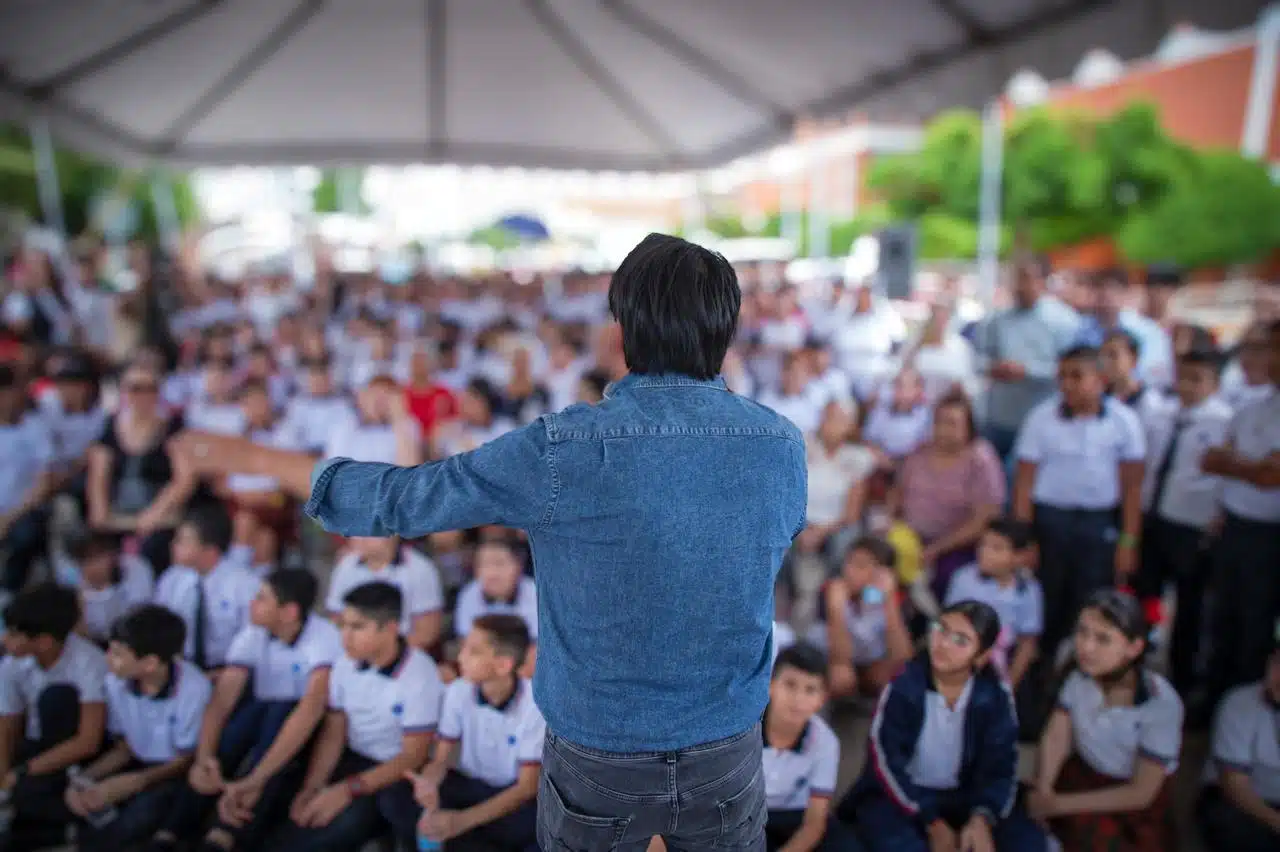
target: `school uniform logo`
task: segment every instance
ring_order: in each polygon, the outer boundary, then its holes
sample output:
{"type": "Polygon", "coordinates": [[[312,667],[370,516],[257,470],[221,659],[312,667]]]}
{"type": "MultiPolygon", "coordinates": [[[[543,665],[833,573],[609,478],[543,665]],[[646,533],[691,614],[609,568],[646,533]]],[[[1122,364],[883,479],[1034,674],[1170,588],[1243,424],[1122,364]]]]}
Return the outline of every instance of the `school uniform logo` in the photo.
{"type": "Polygon", "coordinates": [[[398,717],[403,715],[404,707],[402,703],[396,703],[391,709],[393,715],[398,717]]]}
{"type": "Polygon", "coordinates": [[[517,739],[515,735],[509,735],[507,739],[507,744],[513,747],[517,744],[517,739]]]}

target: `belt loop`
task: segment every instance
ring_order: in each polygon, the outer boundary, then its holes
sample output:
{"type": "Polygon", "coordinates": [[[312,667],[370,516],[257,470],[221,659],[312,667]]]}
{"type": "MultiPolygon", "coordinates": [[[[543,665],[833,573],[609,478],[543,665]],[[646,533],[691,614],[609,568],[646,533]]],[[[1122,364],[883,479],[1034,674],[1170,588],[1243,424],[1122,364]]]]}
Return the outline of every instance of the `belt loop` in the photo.
{"type": "Polygon", "coordinates": [[[678,752],[668,752],[665,756],[665,762],[669,765],[673,765],[677,763],[678,759],[678,752]]]}

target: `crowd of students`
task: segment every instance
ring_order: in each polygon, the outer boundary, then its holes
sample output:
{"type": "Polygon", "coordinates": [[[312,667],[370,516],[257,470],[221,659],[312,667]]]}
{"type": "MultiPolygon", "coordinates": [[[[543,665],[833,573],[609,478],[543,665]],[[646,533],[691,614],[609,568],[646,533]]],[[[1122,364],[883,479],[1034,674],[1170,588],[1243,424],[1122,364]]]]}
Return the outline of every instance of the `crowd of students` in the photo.
{"type": "MultiPolygon", "coordinates": [[[[4,312],[9,364],[0,365],[0,516],[6,657],[0,664],[0,783],[12,812],[9,849],[58,844],[72,823],[81,848],[350,849],[377,837],[442,840],[449,849],[532,849],[537,796],[561,794],[539,780],[544,725],[530,693],[538,620],[533,558],[520,531],[491,528],[440,533],[420,542],[365,538],[336,542],[299,518],[297,493],[268,476],[201,477],[173,435],[192,427],[313,454],[411,465],[471,449],[550,410],[599,402],[626,369],[603,297],[607,278],[569,275],[556,290],[495,280],[418,280],[397,288],[320,266],[315,289],[299,292],[283,276],[216,282],[186,263],[160,276],[137,254],[139,290],[121,297],[98,285],[96,253],[70,267],[28,251],[11,268],[4,312]],[[106,345],[125,336],[137,342],[126,358],[106,345]]],[[[808,516],[778,583],[774,675],[763,725],[769,849],[984,850],[1160,850],[1176,848],[1168,796],[1185,726],[1202,727],[1219,707],[1201,821],[1214,848],[1272,850],[1280,840],[1277,619],[1280,615],[1279,332],[1260,321],[1229,359],[1203,330],[1125,308],[1117,274],[1052,297],[1040,263],[1019,266],[1010,307],[963,331],[941,306],[916,342],[868,289],[835,285],[813,300],[759,286],[747,268],[742,330],[723,371],[730,387],[791,418],[808,438],[808,516]],[[874,700],[867,767],[835,804],[840,743],[827,721],[831,708],[874,700]],[[1039,743],[1037,769],[1026,785],[1018,777],[1018,741],[1039,743]],[[1147,665],[1154,640],[1170,645],[1168,680],[1147,665]],[[1171,586],[1177,595],[1172,618],[1159,605],[1171,586]]],[[[1171,281],[1155,275],[1145,293],[1160,306],[1171,281]]]]}

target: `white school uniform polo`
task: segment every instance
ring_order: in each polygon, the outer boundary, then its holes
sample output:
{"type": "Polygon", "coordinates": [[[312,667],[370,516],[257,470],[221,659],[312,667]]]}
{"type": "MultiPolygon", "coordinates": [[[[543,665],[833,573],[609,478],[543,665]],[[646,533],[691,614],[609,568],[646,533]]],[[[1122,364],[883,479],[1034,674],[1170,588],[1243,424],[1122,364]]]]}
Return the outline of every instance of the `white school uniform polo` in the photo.
{"type": "MultiPolygon", "coordinates": [[[[1273,393],[1267,398],[1239,410],[1230,424],[1228,434],[1231,445],[1238,456],[1251,462],[1260,462],[1273,453],[1280,452],[1280,393],[1273,393]]],[[[1280,488],[1263,489],[1236,479],[1225,479],[1221,496],[1222,506],[1230,513],[1246,520],[1267,523],[1280,522],[1280,488]]]]}
{"type": "Polygon", "coordinates": [[[322,453],[328,444],[336,423],[348,423],[357,420],[356,412],[349,398],[342,395],[333,394],[325,396],[313,396],[305,395],[297,397],[290,402],[283,421],[282,428],[291,443],[309,453],[322,453]]]}
{"type": "Polygon", "coordinates": [[[1176,692],[1166,679],[1150,671],[1145,672],[1147,699],[1133,706],[1106,706],[1103,692],[1095,681],[1079,671],[1073,671],[1067,678],[1059,694],[1058,705],[1070,715],[1076,753],[1097,772],[1120,781],[1133,779],[1138,757],[1145,757],[1159,762],[1171,776],[1177,769],[1182,739],[1183,705],[1176,692]]]}
{"type": "Polygon", "coordinates": [[[882,404],[875,407],[869,415],[863,434],[867,442],[879,447],[892,458],[902,458],[910,454],[929,439],[932,428],[932,411],[928,405],[920,404],[907,411],[896,411],[888,404],[882,404]]]}
{"type": "Polygon", "coordinates": [[[226,665],[247,669],[251,673],[254,697],[261,701],[276,701],[297,702],[305,694],[309,678],[314,671],[331,668],[342,653],[341,635],[337,627],[324,618],[309,614],[299,634],[292,643],[286,643],[274,636],[265,628],[251,624],[242,629],[233,641],[227,653],[226,665]]]}
{"type": "Polygon", "coordinates": [[[1060,395],[1056,395],[1033,408],[1020,430],[1015,451],[1017,460],[1037,465],[1032,497],[1034,503],[1061,509],[1110,510],[1120,503],[1119,465],[1124,462],[1144,462],[1146,449],[1142,425],[1132,409],[1111,399],[1104,399],[1100,415],[1091,417],[1069,417],[1060,395]]]}
{"type": "Polygon", "coordinates": [[[771,747],[766,737],[763,752],[763,767],[768,810],[803,811],[812,797],[829,798],[834,795],[840,756],[840,741],[823,719],[816,715],[809,720],[793,748],[781,749],[771,747]]]}
{"type": "Polygon", "coordinates": [[[433,660],[420,650],[402,645],[400,656],[388,667],[379,670],[344,655],[339,657],[330,676],[329,705],[331,710],[344,712],[347,718],[347,742],[351,750],[369,759],[382,762],[392,759],[401,752],[403,735],[434,731],[439,721],[444,688],[433,660]]]}
{"type": "Polygon", "coordinates": [[[1206,782],[1217,784],[1219,770],[1224,769],[1234,770],[1247,776],[1254,792],[1264,801],[1274,807],[1280,804],[1280,707],[1268,700],[1263,683],[1258,682],[1236,688],[1228,693],[1219,707],[1214,725],[1210,757],[1205,769],[1206,782]]]}
{"type": "MultiPolygon", "coordinates": [[[[887,617],[883,603],[868,604],[859,599],[849,602],[844,613],[844,627],[849,632],[853,646],[853,664],[857,666],[869,665],[879,661],[887,655],[887,617]]],[[[820,622],[813,625],[806,634],[807,642],[825,651],[830,651],[826,624],[820,622]]]]}
{"type": "Polygon", "coordinates": [[[331,427],[322,455],[326,458],[342,457],[362,462],[376,462],[390,464],[396,463],[397,443],[393,427],[389,424],[365,423],[354,414],[347,419],[336,423],[331,427]]]}
{"type": "Polygon", "coordinates": [[[508,787],[516,782],[521,766],[541,764],[546,724],[534,701],[532,683],[518,677],[515,691],[502,705],[494,706],[488,703],[477,685],[460,678],[450,684],[445,695],[439,730],[440,739],[460,743],[457,767],[462,774],[495,787],[508,787]]]}
{"type": "Polygon", "coordinates": [[[60,400],[55,397],[47,404],[42,406],[42,413],[49,432],[55,463],[65,465],[76,463],[85,457],[90,446],[100,439],[107,425],[107,412],[100,406],[96,406],[85,412],[73,413],[65,411],[60,400]]]}
{"type": "Polygon", "coordinates": [[[926,690],[923,722],[912,757],[906,767],[913,784],[931,790],[956,790],[959,786],[959,778],[963,759],[965,722],[974,682],[970,677],[953,707],[948,705],[946,698],[934,689],[926,690]]]}
{"type": "Polygon", "coordinates": [[[46,469],[55,462],[55,450],[44,418],[34,411],[26,414],[13,426],[0,425],[0,514],[15,510],[46,469]]]}
{"type": "Polygon", "coordinates": [[[192,753],[196,748],[205,709],[212,694],[212,686],[208,678],[193,664],[185,660],[178,660],[173,663],[171,678],[163,691],[154,696],[143,695],[134,684],[109,674],[106,679],[106,694],[109,733],[125,740],[134,756],[146,764],[163,764],[192,753]]]}
{"type": "Polygon", "coordinates": [[[74,633],[68,636],[58,660],[47,670],[41,667],[33,656],[23,657],[6,657],[0,661],[0,715],[7,716],[25,715],[25,737],[31,740],[39,740],[42,735],[37,705],[40,696],[47,687],[63,684],[76,688],[80,704],[96,704],[105,701],[104,684],[108,671],[103,651],[91,642],[74,633]]]}
{"type": "Polygon", "coordinates": [[[456,604],[453,624],[455,633],[461,638],[469,633],[476,618],[491,614],[510,614],[520,616],[528,626],[531,637],[536,640],[538,622],[536,585],[533,579],[524,575],[518,581],[515,593],[510,600],[502,600],[486,597],[477,579],[466,584],[460,592],[456,604]]]}
{"type": "MultiPolygon", "coordinates": [[[[226,487],[232,494],[245,493],[259,493],[280,491],[279,480],[270,476],[237,473],[228,475],[226,479],[226,487]]],[[[266,429],[254,430],[247,437],[258,446],[290,451],[299,451],[303,449],[302,445],[295,442],[293,436],[281,426],[266,429]]]]}
{"type": "Polygon", "coordinates": [[[174,565],[164,572],[156,585],[154,602],[166,607],[180,616],[186,624],[187,632],[184,655],[194,659],[199,587],[204,586],[206,614],[204,629],[206,667],[214,668],[224,664],[233,639],[249,622],[249,607],[262,582],[243,561],[233,556],[223,560],[209,574],[202,576],[190,567],[174,565]]]}
{"type": "Polygon", "coordinates": [[[998,662],[1003,670],[1009,661],[1009,656],[1018,640],[1025,637],[1039,637],[1044,631],[1042,587],[1030,572],[1018,572],[1008,585],[1002,585],[993,578],[984,575],[976,563],[960,568],[953,576],[947,591],[945,606],[968,600],[984,603],[994,609],[999,616],[1001,629],[996,645],[998,662]]]}
{"type": "Polygon", "coordinates": [[[1214,396],[1189,409],[1184,409],[1176,399],[1150,415],[1146,421],[1147,458],[1143,487],[1143,510],[1169,522],[1198,529],[1205,529],[1216,515],[1223,479],[1202,472],[1201,463],[1205,452],[1226,442],[1233,409],[1221,398],[1214,396]],[[1178,440],[1169,463],[1159,506],[1153,505],[1161,469],[1176,433],[1178,440]]]}
{"type": "Polygon", "coordinates": [[[80,567],[64,554],[56,554],[53,558],[55,574],[59,583],[77,588],[80,594],[85,630],[91,638],[104,641],[108,638],[112,627],[118,619],[136,607],[153,599],[154,575],[151,565],[138,555],[120,554],[117,564],[121,581],[100,589],[91,588],[84,583],[80,567]]]}
{"type": "Polygon", "coordinates": [[[371,569],[358,553],[349,553],[338,562],[331,576],[325,609],[332,615],[340,614],[344,606],[343,599],[354,588],[372,582],[384,582],[397,587],[403,596],[403,610],[400,627],[402,635],[409,635],[414,619],[423,614],[441,611],[443,607],[443,596],[439,572],[433,562],[426,556],[413,548],[405,546],[400,548],[393,562],[377,571],[371,569]]]}

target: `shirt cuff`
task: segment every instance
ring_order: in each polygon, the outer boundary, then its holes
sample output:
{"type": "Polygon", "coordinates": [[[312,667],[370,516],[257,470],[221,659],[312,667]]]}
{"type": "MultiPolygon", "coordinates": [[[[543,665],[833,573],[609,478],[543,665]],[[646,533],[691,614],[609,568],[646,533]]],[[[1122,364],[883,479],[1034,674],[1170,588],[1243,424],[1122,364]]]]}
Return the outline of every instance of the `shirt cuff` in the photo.
{"type": "Polygon", "coordinates": [[[313,466],[310,480],[311,486],[311,494],[303,508],[305,514],[309,517],[315,519],[328,487],[337,467],[350,459],[339,457],[319,461],[313,466]]]}

